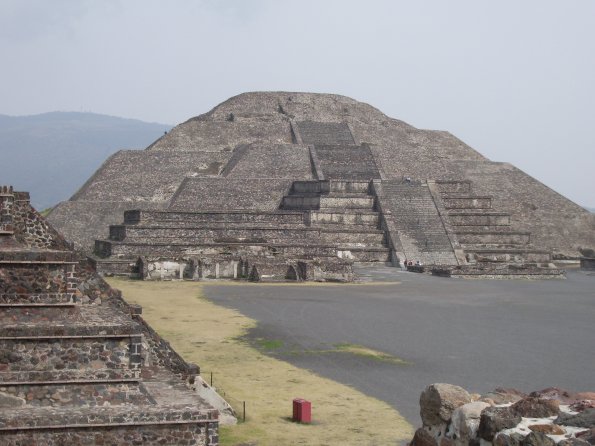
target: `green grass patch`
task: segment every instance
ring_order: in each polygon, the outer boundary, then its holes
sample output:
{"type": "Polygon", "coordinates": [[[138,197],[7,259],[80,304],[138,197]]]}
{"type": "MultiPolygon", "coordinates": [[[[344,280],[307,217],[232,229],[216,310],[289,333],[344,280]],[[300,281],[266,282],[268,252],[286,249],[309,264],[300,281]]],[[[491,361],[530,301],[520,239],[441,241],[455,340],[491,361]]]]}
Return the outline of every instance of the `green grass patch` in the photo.
{"type": "Polygon", "coordinates": [[[356,344],[344,343],[334,344],[335,351],[348,353],[351,354],[361,356],[380,361],[388,362],[401,365],[411,365],[411,363],[403,359],[390,354],[373,349],[360,345],[356,344]]]}
{"type": "Polygon", "coordinates": [[[284,347],[284,345],[283,341],[279,340],[274,340],[261,338],[257,338],[256,342],[259,348],[270,351],[272,350],[276,350],[280,349],[284,347]]]}

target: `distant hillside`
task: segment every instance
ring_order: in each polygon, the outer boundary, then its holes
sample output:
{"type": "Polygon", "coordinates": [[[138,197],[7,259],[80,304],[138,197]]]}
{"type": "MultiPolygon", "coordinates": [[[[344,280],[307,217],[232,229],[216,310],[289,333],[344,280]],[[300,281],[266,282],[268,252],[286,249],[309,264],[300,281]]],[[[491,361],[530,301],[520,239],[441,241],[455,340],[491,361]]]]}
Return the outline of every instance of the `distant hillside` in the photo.
{"type": "Polygon", "coordinates": [[[0,115],[0,153],[2,157],[0,164],[0,184],[11,184],[18,190],[31,192],[33,205],[40,210],[54,205],[69,198],[89,177],[109,155],[120,149],[145,148],[173,126],[90,113],[66,112],[51,112],[37,115],[16,117],[0,115]]]}

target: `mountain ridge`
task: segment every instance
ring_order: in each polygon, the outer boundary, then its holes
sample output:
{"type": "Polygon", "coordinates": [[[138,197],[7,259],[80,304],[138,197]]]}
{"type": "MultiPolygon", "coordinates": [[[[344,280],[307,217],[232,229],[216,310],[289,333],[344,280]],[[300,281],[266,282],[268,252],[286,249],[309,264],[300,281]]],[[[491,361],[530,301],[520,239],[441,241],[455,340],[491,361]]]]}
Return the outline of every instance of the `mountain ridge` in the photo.
{"type": "Polygon", "coordinates": [[[25,190],[31,192],[34,206],[40,209],[47,208],[69,198],[101,164],[107,157],[121,149],[143,149],[170,129],[172,125],[146,122],[137,119],[120,117],[90,112],[55,111],[32,115],[16,116],[0,114],[0,152],[4,158],[0,166],[0,183],[13,185],[17,190],[25,190]]]}

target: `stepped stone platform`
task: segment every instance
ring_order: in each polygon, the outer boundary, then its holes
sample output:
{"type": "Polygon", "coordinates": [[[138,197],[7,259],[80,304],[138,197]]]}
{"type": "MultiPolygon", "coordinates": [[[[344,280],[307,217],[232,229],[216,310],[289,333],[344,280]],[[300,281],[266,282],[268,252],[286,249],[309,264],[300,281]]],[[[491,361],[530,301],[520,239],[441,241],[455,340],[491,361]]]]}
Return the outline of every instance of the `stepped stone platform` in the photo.
{"type": "Polygon", "coordinates": [[[101,274],[121,274],[147,279],[230,277],[264,280],[350,280],[353,262],[380,262],[402,267],[411,262],[440,267],[500,265],[493,270],[504,271],[506,265],[524,265],[531,268],[551,268],[552,260],[579,260],[581,253],[595,247],[595,223],[593,215],[509,164],[490,161],[446,131],[419,130],[372,107],[343,96],[305,93],[270,92],[241,94],[221,104],[209,112],[184,122],[143,151],[123,151],[109,158],[69,201],[59,204],[48,217],[77,248],[93,255],[93,262],[101,274]]]}
{"type": "Polygon", "coordinates": [[[28,193],[14,191],[3,185],[0,189],[0,444],[17,446],[27,444],[60,445],[106,444],[117,445],[140,444],[218,445],[219,412],[199,396],[193,388],[201,380],[198,366],[186,363],[142,318],[140,306],[129,305],[94,272],[90,265],[71,249],[71,245],[30,206],[28,193]]]}

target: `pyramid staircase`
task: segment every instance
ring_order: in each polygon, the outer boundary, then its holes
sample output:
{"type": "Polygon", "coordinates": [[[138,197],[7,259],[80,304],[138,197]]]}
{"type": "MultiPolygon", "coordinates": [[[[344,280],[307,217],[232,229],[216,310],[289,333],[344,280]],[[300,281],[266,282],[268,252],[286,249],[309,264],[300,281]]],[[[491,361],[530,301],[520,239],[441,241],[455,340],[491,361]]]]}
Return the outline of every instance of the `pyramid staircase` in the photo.
{"type": "Polygon", "coordinates": [[[512,224],[510,214],[499,211],[493,208],[493,198],[489,196],[482,196],[472,193],[471,181],[436,181],[434,190],[436,199],[441,202],[446,212],[446,219],[461,246],[465,253],[467,262],[472,263],[481,262],[524,263],[548,264],[551,260],[551,252],[537,249],[531,244],[531,236],[529,232],[515,230],[512,224]]]}
{"type": "MultiPolygon", "coordinates": [[[[187,388],[182,380],[168,369],[161,367],[146,367],[151,357],[144,349],[148,341],[137,309],[135,318],[131,316],[129,307],[122,301],[120,306],[85,303],[87,298],[78,291],[77,256],[64,245],[50,248],[28,245],[16,236],[18,222],[13,221],[14,214],[29,215],[27,225],[41,227],[41,218],[29,205],[27,196],[4,186],[0,191],[0,294],[0,445],[38,444],[51,445],[78,444],[140,444],[155,445],[164,443],[217,445],[218,413],[187,388]],[[168,395],[160,395],[152,390],[161,386],[168,386],[168,395]]],[[[179,358],[186,379],[193,379],[198,370],[188,366],[179,358]]]]}
{"type": "Polygon", "coordinates": [[[378,214],[374,209],[374,197],[368,193],[368,182],[296,181],[283,199],[279,210],[271,212],[254,211],[192,212],[131,210],[125,212],[124,225],[111,225],[109,239],[96,241],[95,251],[96,255],[95,263],[98,270],[105,274],[137,275],[146,278],[237,278],[250,276],[253,266],[258,265],[261,275],[285,278],[288,273],[288,265],[316,260],[333,266],[333,276],[338,267],[350,262],[388,262],[389,251],[384,242],[384,232],[378,229],[378,214]],[[136,259],[152,264],[144,274],[136,259]]]}
{"type": "Polygon", "coordinates": [[[328,241],[335,245],[338,257],[351,259],[357,262],[390,262],[390,254],[386,241],[384,231],[379,228],[379,213],[375,209],[375,198],[370,190],[368,181],[322,180],[324,181],[298,181],[294,182],[290,191],[283,199],[281,208],[285,210],[299,210],[303,212],[305,221],[308,226],[326,235],[328,241]]]}
{"type": "Polygon", "coordinates": [[[456,242],[449,235],[427,183],[411,181],[391,180],[383,180],[377,187],[379,202],[383,212],[383,217],[391,229],[398,242],[399,261],[419,262],[425,265],[455,265],[459,263],[455,250],[456,242]]]}

